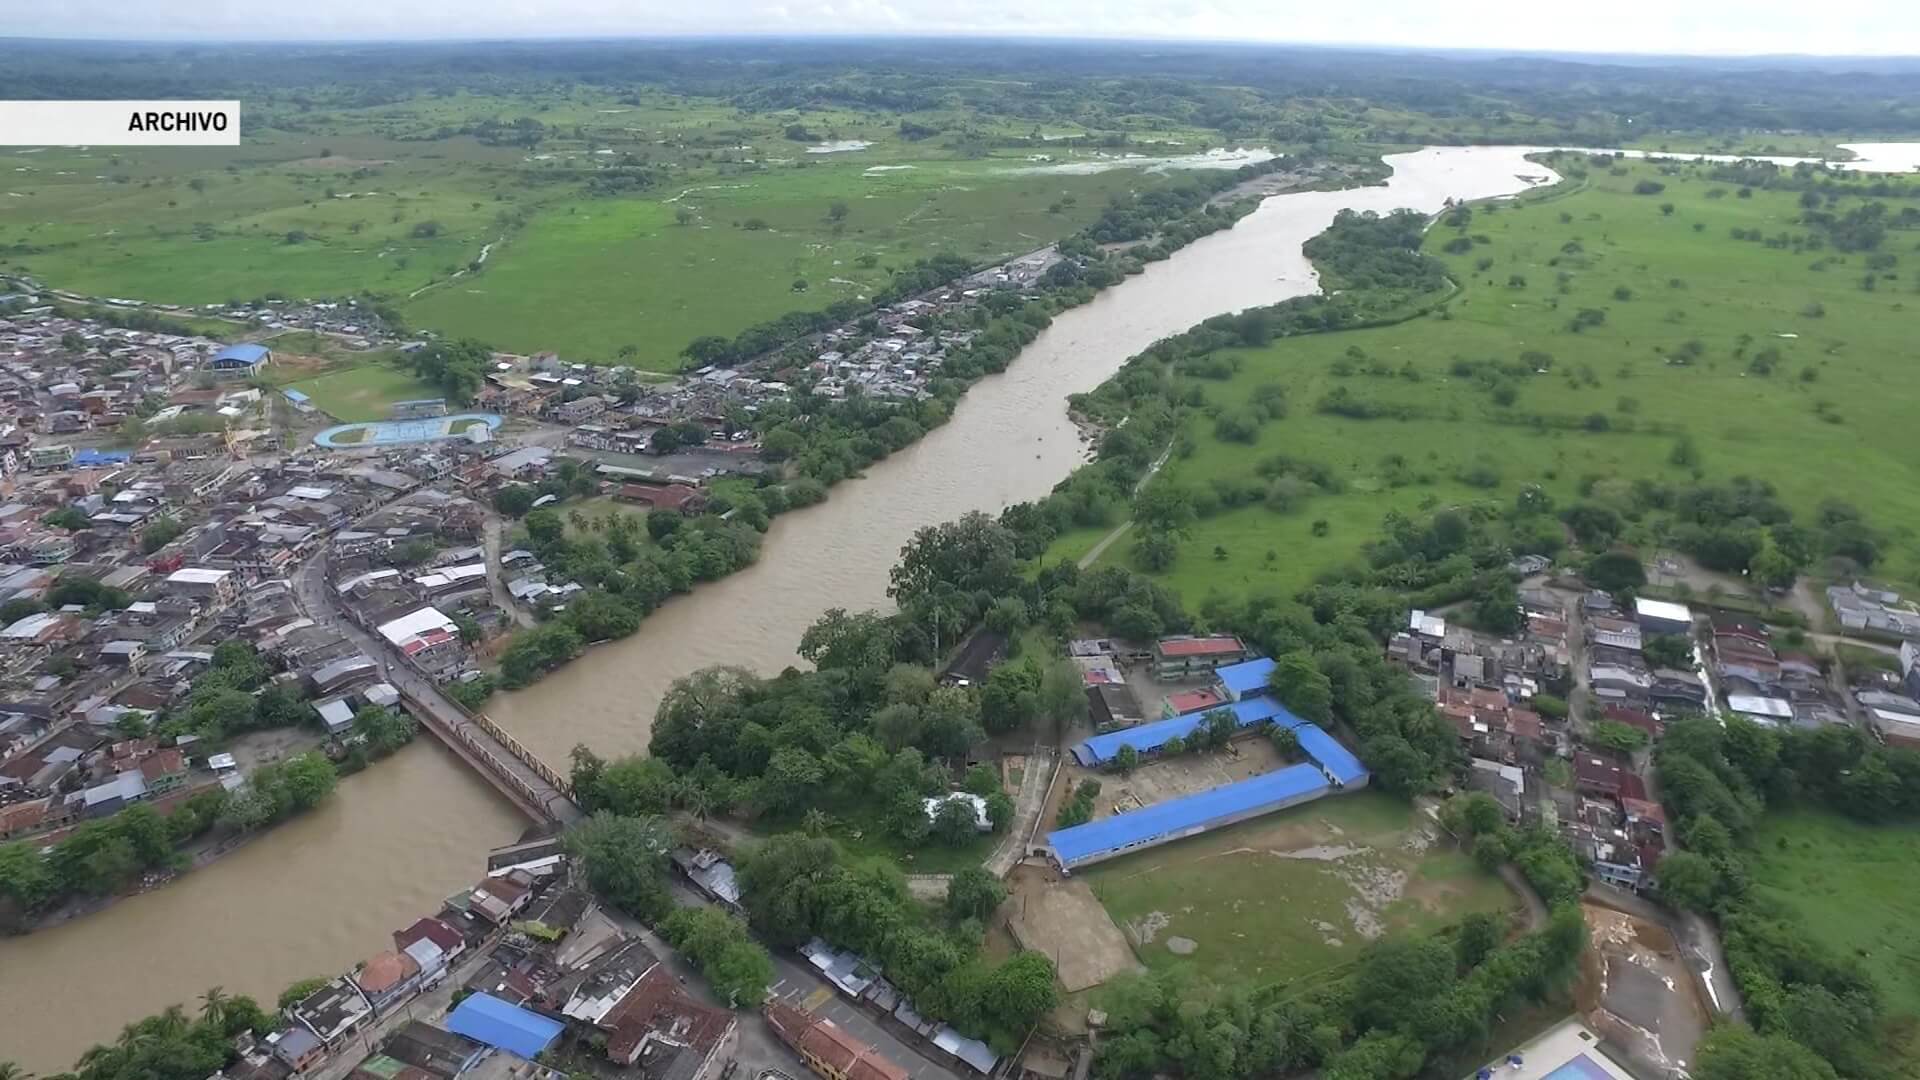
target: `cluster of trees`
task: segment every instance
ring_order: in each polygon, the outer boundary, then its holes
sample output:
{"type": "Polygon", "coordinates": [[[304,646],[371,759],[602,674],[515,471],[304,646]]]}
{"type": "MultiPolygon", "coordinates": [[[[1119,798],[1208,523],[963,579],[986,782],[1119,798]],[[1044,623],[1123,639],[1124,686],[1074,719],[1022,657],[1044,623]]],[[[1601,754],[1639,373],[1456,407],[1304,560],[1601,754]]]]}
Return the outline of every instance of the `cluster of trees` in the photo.
{"type": "Polygon", "coordinates": [[[1669,726],[1654,753],[1662,794],[1684,851],[1671,853],[1658,867],[1661,897],[1676,906],[1718,915],[1730,968],[1759,1037],[1744,1035],[1704,1045],[1699,1059],[1715,1076],[1872,1077],[1883,1075],[1883,1004],[1879,988],[1856,958],[1824,945],[1805,928],[1798,913],[1753,887],[1743,854],[1766,807],[1799,804],[1821,805],[1867,822],[1920,817],[1920,752],[1877,746],[1855,727],[1831,726],[1811,732],[1774,730],[1734,717],[1723,725],[1707,719],[1687,719],[1669,726]],[[1742,1074],[1733,1067],[1766,1047],[1799,1064],[1794,1071],[1742,1074]]]}
{"type": "MultiPolygon", "coordinates": [[[[271,1029],[275,1017],[247,995],[228,995],[217,985],[202,994],[197,1016],[191,1016],[178,1004],[124,1026],[114,1043],[98,1045],[80,1057],[71,1071],[60,1075],[71,1080],[199,1080],[218,1071],[237,1057],[235,1037],[247,1031],[263,1033],[271,1029]]],[[[0,1059],[0,1079],[29,1080],[31,1075],[0,1059]]]]}
{"type": "MultiPolygon", "coordinates": [[[[740,806],[779,819],[812,818],[817,832],[829,810],[869,822],[895,840],[914,847],[932,838],[959,845],[976,837],[973,808],[955,800],[929,820],[923,800],[949,792],[952,770],[934,762],[959,760],[983,735],[978,697],[970,688],[938,686],[927,668],[892,661],[878,615],[848,616],[836,610],[810,630],[803,655],[817,656],[815,672],[791,671],[762,680],[736,669],[708,669],[676,682],[659,707],[647,762],[619,762],[603,767],[576,751],[575,790],[592,804],[614,807],[681,805],[699,811],[740,806]]],[[[963,789],[984,798],[992,827],[1001,831],[1011,822],[1013,804],[990,769],[969,771],[963,789]]]]}
{"type": "Polygon", "coordinates": [[[101,585],[98,580],[76,574],[62,574],[42,598],[17,598],[0,605],[0,626],[37,613],[78,604],[89,618],[106,612],[123,609],[131,602],[131,597],[122,590],[101,585]]]}
{"type": "Polygon", "coordinates": [[[1466,1048],[1486,1038],[1497,1016],[1511,1008],[1544,1000],[1570,980],[1585,942],[1585,927],[1576,906],[1557,908],[1546,929],[1507,941],[1506,927],[1494,916],[1473,915],[1447,933],[1428,937],[1394,936],[1373,944],[1345,974],[1307,986],[1259,987],[1213,985],[1182,969],[1124,977],[1106,986],[1098,999],[1114,1035],[1101,1041],[1094,1072],[1102,1080],[1138,1080],[1161,1075],[1207,1080],[1290,1074],[1313,1068],[1329,1080],[1396,1080],[1417,1075],[1432,1056],[1466,1048]]]}
{"type": "Polygon", "coordinates": [[[768,952],[750,937],[745,923],[716,907],[686,907],[676,911],[660,924],[661,936],[700,967],[717,996],[726,1000],[731,1007],[751,1006],[762,1000],[773,980],[773,969],[768,952]]]}
{"type": "Polygon", "coordinates": [[[229,795],[221,813],[221,823],[243,831],[261,828],[316,805],[333,792],[339,775],[333,763],[320,753],[310,751],[280,761],[259,766],[248,776],[246,785],[229,795]]]}
{"type": "Polygon", "coordinates": [[[134,806],[112,817],[83,825],[42,856],[43,841],[26,840],[0,845],[0,928],[22,929],[31,917],[69,896],[108,896],[132,884],[143,872],[174,867],[178,863],[177,846],[207,831],[219,818],[225,799],[222,791],[199,794],[165,818],[150,806],[134,806]]]}
{"type": "MultiPolygon", "coordinates": [[[[1071,795],[1063,801],[1057,813],[1056,827],[1063,829],[1086,823],[1092,819],[1095,808],[1095,802],[1102,789],[1101,781],[1089,778],[1080,782],[1071,795]]],[[[1131,746],[1126,746],[1116,756],[1116,768],[1121,767],[1120,758],[1124,758],[1124,767],[1130,769],[1137,761],[1137,754],[1131,746]]]]}
{"type": "Polygon", "coordinates": [[[472,339],[434,341],[406,354],[400,362],[417,377],[436,386],[450,401],[462,404],[470,402],[483,386],[492,362],[490,346],[472,339]]]}
{"type": "Polygon", "coordinates": [[[1507,821],[1500,804],[1489,795],[1478,792],[1453,797],[1442,808],[1441,821],[1451,832],[1468,843],[1477,862],[1489,871],[1512,861],[1548,905],[1576,904],[1586,885],[1586,877],[1571,849],[1552,827],[1538,826],[1524,830],[1515,829],[1507,821]]]}
{"type": "Polygon", "coordinates": [[[637,515],[615,514],[582,521],[589,526],[569,537],[565,519],[552,506],[523,512],[528,544],[552,571],[585,587],[560,612],[542,611],[545,622],[517,634],[501,655],[500,683],[510,688],[524,686],[576,656],[587,644],[630,635],[659,604],[699,582],[718,579],[752,562],[758,556],[761,532],[769,525],[771,514],[786,507],[783,487],[769,486],[718,494],[700,516],[658,510],[646,516],[644,528],[637,515]],[[732,519],[719,516],[731,509],[732,519]]]}
{"type": "Polygon", "coordinates": [[[976,913],[991,900],[991,890],[971,874],[949,898],[949,923],[931,921],[911,899],[900,871],[885,863],[850,861],[832,840],[787,833],[768,840],[744,857],[739,872],[744,901],[754,927],[775,945],[792,947],[817,936],[876,961],[923,1015],[942,1019],[1004,1052],[1015,1050],[1037,1020],[1058,1003],[1052,962],[1042,954],[1023,950],[995,966],[979,955],[983,931],[976,913]]]}
{"type": "Polygon", "coordinates": [[[167,739],[191,733],[210,743],[250,731],[312,723],[315,715],[298,684],[278,681],[268,685],[274,670],[248,643],[232,639],[217,646],[209,669],[194,679],[191,693],[183,705],[171,707],[152,724],[151,733],[167,739]]]}
{"type": "MultiPolygon", "coordinates": [[[[1810,523],[1799,522],[1768,482],[1739,475],[1724,483],[1668,484],[1644,477],[1628,482],[1594,476],[1581,479],[1582,500],[1562,511],[1561,518],[1583,546],[1595,552],[1606,549],[1636,524],[1645,523],[1655,536],[1689,553],[1710,569],[1743,574],[1770,588],[1786,588],[1809,566],[1823,560],[1842,576],[1868,569],[1879,561],[1884,541],[1857,507],[1839,500],[1824,500],[1810,523]]],[[[1622,588],[1640,584],[1634,580],[1620,582],[1622,588]]],[[[1614,569],[1625,573],[1624,563],[1614,569]]]]}

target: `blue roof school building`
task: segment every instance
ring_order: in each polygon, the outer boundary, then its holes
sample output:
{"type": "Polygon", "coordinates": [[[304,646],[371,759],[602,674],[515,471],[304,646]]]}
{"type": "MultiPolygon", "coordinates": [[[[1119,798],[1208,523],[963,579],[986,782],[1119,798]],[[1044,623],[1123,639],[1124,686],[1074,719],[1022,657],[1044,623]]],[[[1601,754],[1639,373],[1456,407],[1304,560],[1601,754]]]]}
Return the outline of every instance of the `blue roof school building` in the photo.
{"type": "Polygon", "coordinates": [[[209,369],[216,377],[247,378],[257,374],[271,362],[271,352],[266,346],[257,344],[239,344],[226,347],[214,355],[209,363],[209,369]]]}
{"type": "Polygon", "coordinates": [[[1371,777],[1359,758],[1324,729],[1295,715],[1271,697],[1266,687],[1273,661],[1260,659],[1220,668],[1217,676],[1232,700],[1228,704],[1094,737],[1072,748],[1072,754],[1083,767],[1095,767],[1111,763],[1124,745],[1144,756],[1156,753],[1175,737],[1185,740],[1206,721],[1207,713],[1224,708],[1232,713],[1237,730],[1275,724],[1293,730],[1307,762],[1047,834],[1048,848],[1063,872],[1195,835],[1334,794],[1364,788],[1371,777]]]}

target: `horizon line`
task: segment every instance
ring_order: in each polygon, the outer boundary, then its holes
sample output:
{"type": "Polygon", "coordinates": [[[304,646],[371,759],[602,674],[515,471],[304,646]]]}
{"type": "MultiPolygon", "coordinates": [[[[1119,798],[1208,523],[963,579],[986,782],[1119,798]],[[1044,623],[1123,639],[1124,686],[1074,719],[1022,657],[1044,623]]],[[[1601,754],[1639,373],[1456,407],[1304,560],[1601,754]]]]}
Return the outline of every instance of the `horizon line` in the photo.
{"type": "Polygon", "coordinates": [[[243,36],[106,36],[46,33],[0,33],[0,46],[18,44],[161,46],[378,46],[714,42],[729,41],[775,42],[948,41],[1048,44],[1139,45],[1224,48],[1240,50],[1289,49],[1362,52],[1448,54],[1493,57],[1525,57],[1593,61],[1621,58],[1640,60],[1920,61],[1920,53],[1902,52],[1877,53],[1759,52],[1587,51],[1531,46],[1489,47],[1402,44],[1381,42],[1191,37],[1149,37],[1133,35],[1021,33],[998,30],[887,31],[878,29],[854,32],[768,32],[719,30],[641,33],[441,35],[268,37],[243,36]]]}

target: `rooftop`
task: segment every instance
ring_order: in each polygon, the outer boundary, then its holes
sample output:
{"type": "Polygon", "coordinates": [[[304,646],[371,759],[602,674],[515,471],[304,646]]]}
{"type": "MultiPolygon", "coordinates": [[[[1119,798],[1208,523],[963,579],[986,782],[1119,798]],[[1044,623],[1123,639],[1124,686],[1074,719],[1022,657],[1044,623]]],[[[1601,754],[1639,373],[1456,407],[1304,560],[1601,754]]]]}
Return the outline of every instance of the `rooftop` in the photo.
{"type": "Polygon", "coordinates": [[[485,1044],[531,1060],[553,1043],[565,1028],[561,1022],[481,992],[473,994],[462,1001],[447,1018],[446,1029],[485,1044]]]}
{"type": "Polygon", "coordinates": [[[1063,865],[1071,867],[1074,863],[1204,828],[1223,819],[1245,815],[1265,807],[1277,808],[1326,793],[1330,784],[1317,766],[1303,764],[1292,766],[1188,796],[1152,804],[1140,809],[1050,833],[1047,838],[1063,865]]]}

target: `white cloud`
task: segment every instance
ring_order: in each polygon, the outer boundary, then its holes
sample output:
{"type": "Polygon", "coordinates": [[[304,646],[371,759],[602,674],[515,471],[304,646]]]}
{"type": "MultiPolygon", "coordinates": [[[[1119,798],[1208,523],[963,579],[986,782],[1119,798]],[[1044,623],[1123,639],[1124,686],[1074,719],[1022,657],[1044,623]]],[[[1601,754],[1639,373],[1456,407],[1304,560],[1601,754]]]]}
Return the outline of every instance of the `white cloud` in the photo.
{"type": "Polygon", "coordinates": [[[278,0],[61,0],[57,3],[0,0],[0,21],[10,35],[139,38],[349,39],[632,36],[689,34],[848,33],[1000,35],[1155,38],[1594,52],[1733,54],[1782,53],[1920,55],[1920,7],[1907,0],[1866,0],[1834,9],[1814,9],[1780,0],[1623,0],[1601,5],[1547,5],[1534,0],[1484,0],[1475,4],[1381,0],[1361,5],[1277,0],[703,0],[329,0],[319,3],[278,0]]]}

